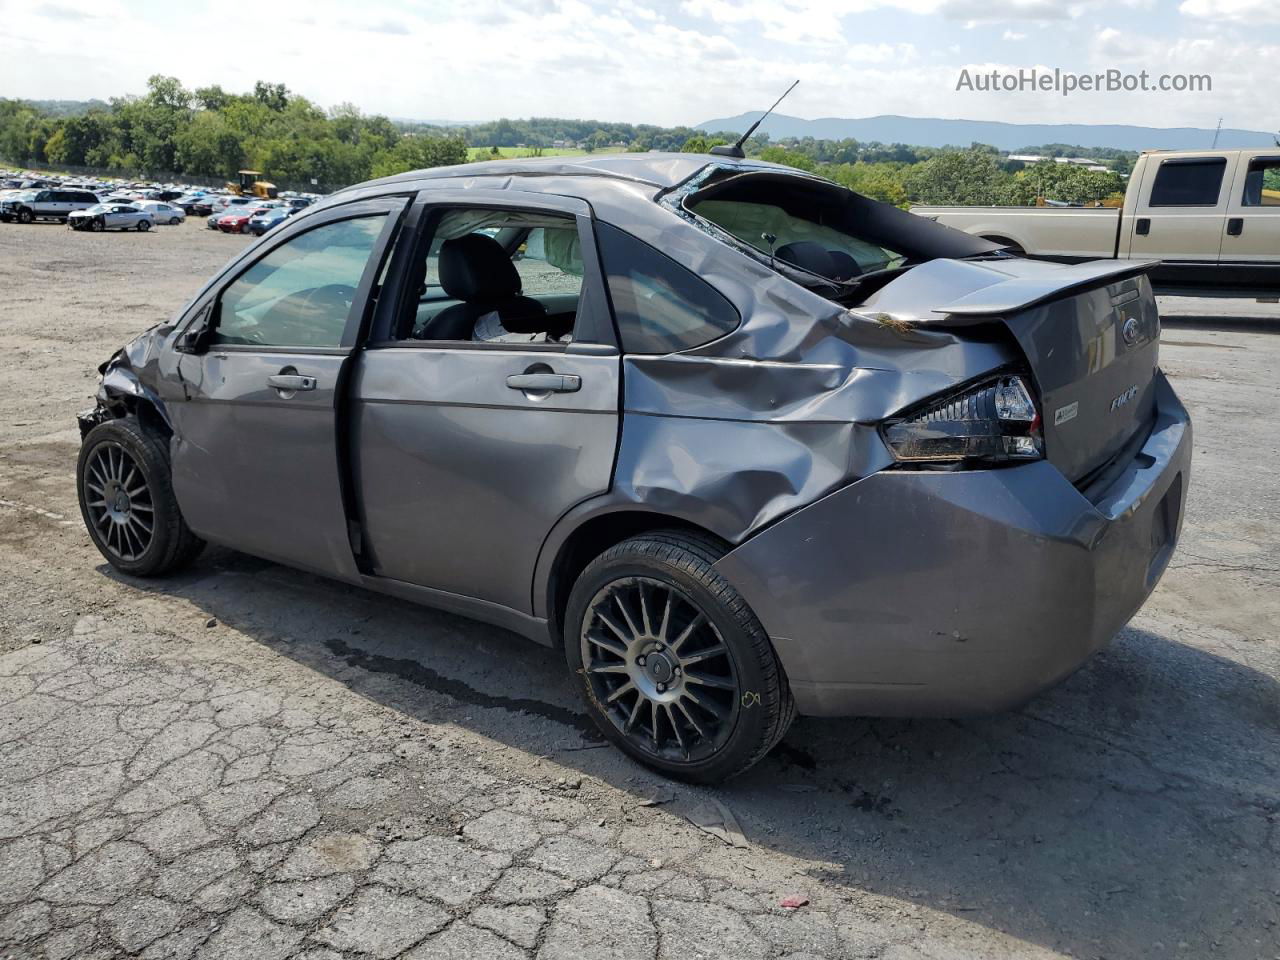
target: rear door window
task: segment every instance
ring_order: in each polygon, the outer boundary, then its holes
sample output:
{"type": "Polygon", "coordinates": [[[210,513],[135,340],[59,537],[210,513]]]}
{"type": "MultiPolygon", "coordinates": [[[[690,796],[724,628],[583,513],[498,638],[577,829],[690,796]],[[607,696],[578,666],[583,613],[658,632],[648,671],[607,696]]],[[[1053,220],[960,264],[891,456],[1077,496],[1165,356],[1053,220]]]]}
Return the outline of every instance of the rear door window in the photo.
{"type": "Polygon", "coordinates": [[[695,275],[656,250],[621,230],[605,223],[596,223],[597,242],[624,352],[643,354],[665,354],[704,344],[736,329],[740,319],[736,309],[726,298],[695,275]]]}
{"type": "Polygon", "coordinates": [[[1163,161],[1158,169],[1148,206],[1157,207],[1214,206],[1218,204],[1226,166],[1226,158],[1205,158],[1192,160],[1172,159],[1163,161]]]}

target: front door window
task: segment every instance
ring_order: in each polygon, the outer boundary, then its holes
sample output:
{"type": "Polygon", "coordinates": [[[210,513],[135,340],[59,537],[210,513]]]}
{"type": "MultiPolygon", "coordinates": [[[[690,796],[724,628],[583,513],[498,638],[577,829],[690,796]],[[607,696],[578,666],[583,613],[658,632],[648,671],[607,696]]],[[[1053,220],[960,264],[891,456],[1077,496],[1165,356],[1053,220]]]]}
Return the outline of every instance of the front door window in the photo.
{"type": "Polygon", "coordinates": [[[367,263],[383,227],[385,215],[381,214],[330,223],[293,237],[264,256],[224,290],[217,324],[213,337],[213,343],[276,347],[335,348],[341,346],[350,309],[367,263]]]}

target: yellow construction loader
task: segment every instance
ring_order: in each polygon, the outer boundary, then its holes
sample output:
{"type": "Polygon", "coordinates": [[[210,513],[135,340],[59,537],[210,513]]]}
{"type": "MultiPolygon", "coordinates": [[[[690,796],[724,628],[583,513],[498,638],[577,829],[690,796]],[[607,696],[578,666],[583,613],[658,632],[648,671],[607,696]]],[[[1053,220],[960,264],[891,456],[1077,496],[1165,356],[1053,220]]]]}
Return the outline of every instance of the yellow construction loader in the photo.
{"type": "Polygon", "coordinates": [[[247,170],[239,170],[238,175],[238,183],[226,183],[227,188],[234,193],[241,196],[253,196],[261,198],[274,198],[278,195],[276,185],[260,179],[263,175],[261,171],[247,170]]]}

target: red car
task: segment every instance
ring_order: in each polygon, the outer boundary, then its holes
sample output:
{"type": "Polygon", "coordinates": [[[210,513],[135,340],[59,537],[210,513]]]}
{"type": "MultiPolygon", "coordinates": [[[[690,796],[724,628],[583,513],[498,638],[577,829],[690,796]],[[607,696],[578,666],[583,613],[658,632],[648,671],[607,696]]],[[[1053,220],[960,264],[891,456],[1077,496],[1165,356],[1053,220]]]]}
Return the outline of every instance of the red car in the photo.
{"type": "Polygon", "coordinates": [[[248,220],[255,215],[271,208],[265,207],[255,207],[247,205],[242,205],[223,215],[217,222],[218,227],[222,232],[231,233],[248,233],[248,220]]]}

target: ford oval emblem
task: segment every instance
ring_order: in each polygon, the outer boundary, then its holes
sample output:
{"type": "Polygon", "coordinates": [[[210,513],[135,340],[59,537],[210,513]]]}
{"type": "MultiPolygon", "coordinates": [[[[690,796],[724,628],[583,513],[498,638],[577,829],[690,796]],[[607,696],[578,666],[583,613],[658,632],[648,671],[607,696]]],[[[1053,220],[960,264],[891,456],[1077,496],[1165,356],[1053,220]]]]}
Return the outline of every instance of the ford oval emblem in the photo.
{"type": "Polygon", "coordinates": [[[1122,335],[1126,344],[1131,345],[1135,343],[1139,337],[1140,327],[1138,319],[1134,317],[1130,317],[1124,323],[1122,329],[1122,335]]]}

